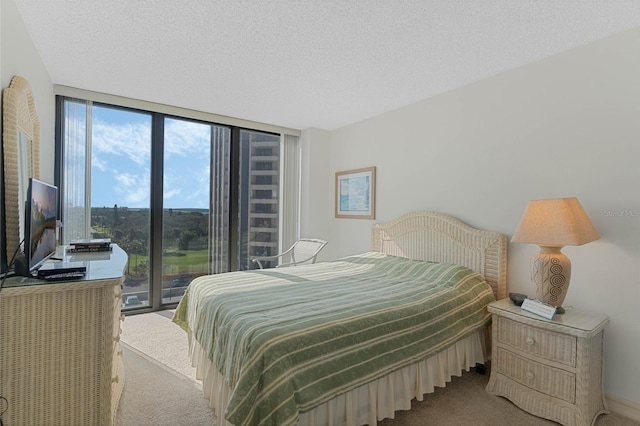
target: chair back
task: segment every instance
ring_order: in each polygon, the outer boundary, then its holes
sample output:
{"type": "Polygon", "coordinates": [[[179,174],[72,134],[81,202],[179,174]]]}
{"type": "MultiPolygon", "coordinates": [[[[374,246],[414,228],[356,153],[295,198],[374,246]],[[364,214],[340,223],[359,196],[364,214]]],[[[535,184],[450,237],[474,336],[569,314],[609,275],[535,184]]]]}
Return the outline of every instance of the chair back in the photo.
{"type": "Polygon", "coordinates": [[[320,251],[328,242],[320,239],[303,238],[298,240],[294,244],[291,256],[291,263],[295,263],[304,261],[308,258],[308,261],[302,263],[315,263],[317,256],[320,251]]]}

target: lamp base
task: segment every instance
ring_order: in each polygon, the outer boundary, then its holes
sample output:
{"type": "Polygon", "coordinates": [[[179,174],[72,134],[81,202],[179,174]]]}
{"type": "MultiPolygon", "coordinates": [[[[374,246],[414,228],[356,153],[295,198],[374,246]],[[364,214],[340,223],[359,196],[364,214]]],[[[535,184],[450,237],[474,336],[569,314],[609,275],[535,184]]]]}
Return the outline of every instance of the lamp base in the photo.
{"type": "Polygon", "coordinates": [[[541,301],[557,308],[561,308],[569,286],[571,270],[571,263],[568,257],[561,252],[562,247],[556,247],[540,246],[541,250],[534,256],[531,266],[531,277],[536,289],[536,298],[541,301]]]}

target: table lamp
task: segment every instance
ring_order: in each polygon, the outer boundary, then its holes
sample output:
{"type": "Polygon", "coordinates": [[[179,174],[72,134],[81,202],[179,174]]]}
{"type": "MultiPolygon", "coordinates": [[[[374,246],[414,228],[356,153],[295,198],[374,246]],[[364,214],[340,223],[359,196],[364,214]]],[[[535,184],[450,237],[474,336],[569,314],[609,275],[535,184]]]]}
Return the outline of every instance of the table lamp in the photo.
{"type": "Polygon", "coordinates": [[[536,289],[536,296],[538,300],[558,308],[557,312],[562,313],[562,305],[568,290],[570,280],[571,266],[570,259],[560,251],[566,245],[582,245],[601,238],[576,197],[571,198],[549,199],[529,201],[511,241],[523,243],[534,243],[539,245],[541,250],[533,257],[531,265],[531,277],[536,289]]]}

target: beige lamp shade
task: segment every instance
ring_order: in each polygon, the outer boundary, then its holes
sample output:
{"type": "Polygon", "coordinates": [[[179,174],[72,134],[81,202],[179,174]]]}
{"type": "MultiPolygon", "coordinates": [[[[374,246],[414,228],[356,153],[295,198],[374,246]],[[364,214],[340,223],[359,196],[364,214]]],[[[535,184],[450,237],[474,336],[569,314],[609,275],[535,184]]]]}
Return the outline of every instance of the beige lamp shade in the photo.
{"type": "Polygon", "coordinates": [[[511,240],[512,242],[533,243],[540,245],[562,247],[568,245],[574,245],[578,246],[601,238],[576,197],[568,198],[537,200],[529,201],[521,220],[511,240]]]}
{"type": "Polygon", "coordinates": [[[511,242],[532,243],[538,244],[541,249],[533,258],[531,266],[531,276],[536,289],[537,299],[560,308],[568,291],[571,269],[570,259],[561,252],[561,248],[567,245],[582,245],[601,238],[576,197],[568,198],[537,200],[530,201],[512,238],[511,242]]]}

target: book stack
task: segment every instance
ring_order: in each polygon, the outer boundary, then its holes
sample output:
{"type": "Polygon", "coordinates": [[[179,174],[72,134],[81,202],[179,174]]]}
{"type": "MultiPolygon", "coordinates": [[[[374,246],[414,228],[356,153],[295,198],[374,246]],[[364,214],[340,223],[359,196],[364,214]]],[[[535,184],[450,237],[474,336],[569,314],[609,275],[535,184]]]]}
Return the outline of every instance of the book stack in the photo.
{"type": "Polygon", "coordinates": [[[111,238],[105,238],[101,239],[80,239],[70,242],[69,246],[67,250],[68,253],[83,253],[112,251],[111,242],[111,238]]]}

